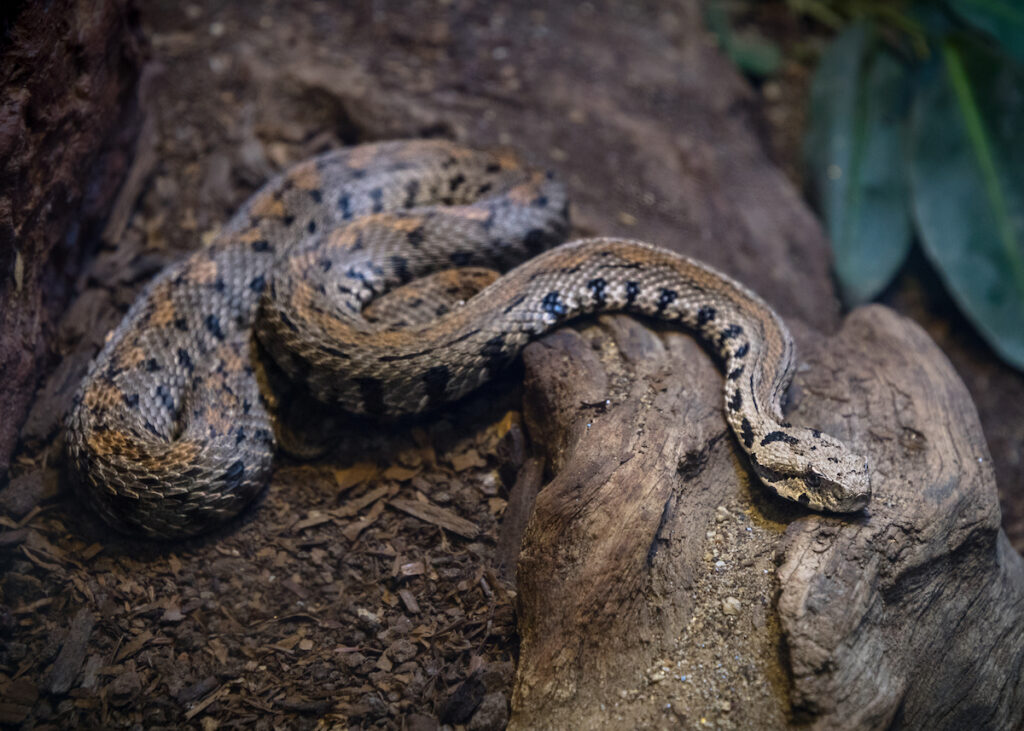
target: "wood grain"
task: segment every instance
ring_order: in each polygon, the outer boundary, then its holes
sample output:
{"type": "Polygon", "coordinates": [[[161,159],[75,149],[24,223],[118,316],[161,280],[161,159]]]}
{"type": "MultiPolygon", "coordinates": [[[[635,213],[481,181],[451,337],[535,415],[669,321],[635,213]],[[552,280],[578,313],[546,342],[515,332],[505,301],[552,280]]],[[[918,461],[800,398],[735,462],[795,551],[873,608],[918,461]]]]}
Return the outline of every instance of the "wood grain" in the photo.
{"type": "Polygon", "coordinates": [[[1012,727],[1024,718],[1024,563],[1002,534],[990,461],[971,400],[946,358],[917,326],[879,306],[856,311],[832,339],[800,327],[802,359],[788,418],[830,432],[870,457],[876,495],[864,516],[849,518],[810,515],[771,498],[751,474],[725,426],[718,401],[721,380],[710,359],[682,334],[649,329],[628,317],[602,318],[600,325],[555,334],[528,348],[526,405],[529,434],[545,451],[552,480],[540,490],[517,571],[522,649],[513,707],[513,728],[579,722],[579,727],[650,721],[653,708],[677,704],[686,718],[709,716],[724,699],[722,719],[762,719],[766,728],[808,719],[820,728],[957,727],[1012,727]],[[679,646],[709,669],[740,658],[755,680],[694,678],[714,701],[671,688],[652,668],[668,667],[679,646]],[[751,529],[719,541],[738,515],[751,529]],[[607,706],[617,697],[624,700],[614,714],[607,706]]]}

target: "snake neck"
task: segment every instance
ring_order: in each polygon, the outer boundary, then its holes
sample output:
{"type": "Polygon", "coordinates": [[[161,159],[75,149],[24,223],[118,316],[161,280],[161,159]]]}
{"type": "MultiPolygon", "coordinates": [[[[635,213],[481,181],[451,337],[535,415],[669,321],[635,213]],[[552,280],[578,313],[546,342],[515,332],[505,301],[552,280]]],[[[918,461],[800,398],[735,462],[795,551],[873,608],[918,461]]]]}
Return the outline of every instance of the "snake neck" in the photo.
{"type": "MultiPolygon", "coordinates": [[[[461,306],[433,321],[368,337],[365,325],[332,322],[330,337],[287,348],[313,355],[306,371],[316,368],[332,377],[310,379],[316,395],[354,412],[398,416],[421,412],[463,396],[506,366],[529,341],[579,316],[604,312],[630,312],[681,325],[693,332],[719,357],[725,368],[725,415],[759,476],[782,496],[822,510],[849,510],[863,505],[868,491],[863,461],[849,455],[841,444],[815,430],[796,428],[782,421],[781,403],[793,371],[793,342],[781,319],[759,297],[726,276],[688,258],[640,242],[616,239],[587,239],[559,246],[521,264],[461,306]]],[[[260,319],[271,330],[265,341],[297,340],[308,335],[306,327],[280,321],[272,311],[260,319]]],[[[362,304],[346,305],[357,312],[362,304]]]]}

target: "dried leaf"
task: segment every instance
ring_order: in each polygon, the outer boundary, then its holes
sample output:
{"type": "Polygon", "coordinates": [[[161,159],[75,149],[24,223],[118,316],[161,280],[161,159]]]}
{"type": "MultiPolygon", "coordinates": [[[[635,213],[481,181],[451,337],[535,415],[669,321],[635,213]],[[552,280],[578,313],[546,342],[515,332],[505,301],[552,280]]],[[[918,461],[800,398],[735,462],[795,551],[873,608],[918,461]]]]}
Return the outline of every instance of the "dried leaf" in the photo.
{"type": "Polygon", "coordinates": [[[367,482],[376,476],[379,470],[376,464],[369,462],[357,462],[350,467],[343,469],[334,470],[334,476],[339,490],[344,491],[356,486],[367,482]]]}
{"type": "Polygon", "coordinates": [[[476,537],[480,531],[476,524],[432,503],[426,503],[405,499],[395,498],[388,503],[393,507],[426,522],[436,525],[463,537],[471,539],[476,537]]]}

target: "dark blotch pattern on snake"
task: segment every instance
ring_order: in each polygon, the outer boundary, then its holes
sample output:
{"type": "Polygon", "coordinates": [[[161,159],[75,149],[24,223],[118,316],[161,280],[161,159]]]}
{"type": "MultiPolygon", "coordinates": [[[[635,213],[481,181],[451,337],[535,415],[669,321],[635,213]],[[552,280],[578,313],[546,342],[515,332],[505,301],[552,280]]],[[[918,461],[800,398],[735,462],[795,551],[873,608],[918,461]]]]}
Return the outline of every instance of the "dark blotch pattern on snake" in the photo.
{"type": "Polygon", "coordinates": [[[297,165],[253,195],[209,247],[168,268],[148,285],[98,355],[77,394],[67,424],[68,452],[88,499],[116,529],[157,537],[191,536],[238,514],[268,483],[275,443],[272,418],[256,375],[253,334],[284,374],[305,384],[315,397],[350,412],[392,417],[421,412],[464,396],[510,362],[528,341],[576,316],[599,311],[628,311],[682,324],[712,346],[725,364],[725,415],[763,482],[784,497],[819,510],[854,511],[868,504],[870,491],[865,462],[827,434],[781,424],[781,399],[792,375],[793,343],[783,323],[761,299],[734,281],[700,263],[641,242],[613,239],[580,240],[553,248],[568,232],[565,188],[551,176],[522,167],[511,155],[480,153],[448,142],[424,140],[371,144],[335,151],[297,165]]]}

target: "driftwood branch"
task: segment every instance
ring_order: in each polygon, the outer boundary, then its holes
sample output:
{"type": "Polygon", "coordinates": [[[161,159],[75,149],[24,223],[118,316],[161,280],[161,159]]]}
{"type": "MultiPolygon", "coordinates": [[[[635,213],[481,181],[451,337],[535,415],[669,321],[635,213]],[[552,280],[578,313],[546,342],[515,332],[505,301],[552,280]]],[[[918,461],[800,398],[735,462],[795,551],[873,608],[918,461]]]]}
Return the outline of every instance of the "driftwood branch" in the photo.
{"type": "Polygon", "coordinates": [[[522,649],[513,707],[513,726],[640,724],[666,714],[779,727],[796,718],[813,720],[821,728],[1010,728],[1024,720],[1024,563],[999,528],[1000,516],[990,461],[973,404],[947,359],[918,327],[878,306],[854,312],[837,335],[828,339],[809,331],[801,339],[802,364],[792,391],[791,421],[823,428],[871,458],[875,496],[867,514],[851,518],[812,515],[767,496],[753,476],[721,415],[721,379],[708,356],[683,334],[653,331],[629,317],[603,318],[599,325],[555,334],[527,349],[527,422],[534,442],[543,446],[552,480],[539,493],[517,569],[522,649]]]}

